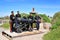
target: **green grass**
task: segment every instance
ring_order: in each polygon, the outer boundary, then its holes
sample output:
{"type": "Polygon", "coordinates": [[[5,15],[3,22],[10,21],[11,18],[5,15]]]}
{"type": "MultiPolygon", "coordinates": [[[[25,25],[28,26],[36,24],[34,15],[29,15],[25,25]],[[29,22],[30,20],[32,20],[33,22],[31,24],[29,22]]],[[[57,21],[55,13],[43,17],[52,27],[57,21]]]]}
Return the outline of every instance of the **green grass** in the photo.
{"type": "Polygon", "coordinates": [[[55,13],[55,15],[53,17],[52,22],[51,20],[52,24],[52,28],[50,32],[48,34],[44,35],[43,39],[46,40],[60,40],[60,12],[59,12],[55,13]]]}
{"type": "Polygon", "coordinates": [[[50,23],[51,21],[48,16],[44,14],[40,14],[40,15],[42,18],[44,22],[46,22],[50,23]]]}
{"type": "Polygon", "coordinates": [[[46,40],[60,40],[60,27],[58,27],[58,28],[53,30],[47,34],[45,35],[44,35],[43,39],[46,40]]]}
{"type": "Polygon", "coordinates": [[[2,28],[9,29],[9,22],[4,23],[2,26],[4,27],[2,28]]]}

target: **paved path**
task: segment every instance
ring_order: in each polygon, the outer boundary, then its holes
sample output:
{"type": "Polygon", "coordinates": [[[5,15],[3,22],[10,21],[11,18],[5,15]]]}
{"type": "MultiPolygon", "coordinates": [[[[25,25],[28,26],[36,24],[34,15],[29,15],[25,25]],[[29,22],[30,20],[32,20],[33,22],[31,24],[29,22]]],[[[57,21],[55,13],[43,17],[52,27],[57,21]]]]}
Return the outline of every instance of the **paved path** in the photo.
{"type": "Polygon", "coordinates": [[[0,40],[9,40],[7,38],[2,35],[2,31],[6,30],[1,27],[0,28],[0,40]]]}
{"type": "MultiPolygon", "coordinates": [[[[14,40],[43,40],[43,36],[49,32],[49,31],[45,29],[44,30],[42,26],[44,25],[42,23],[40,27],[42,28],[40,29],[41,31],[45,33],[42,33],[34,35],[27,36],[15,38],[14,40]]],[[[4,29],[0,27],[0,40],[10,40],[8,39],[1,34],[1,33],[4,29]]]]}
{"type": "Polygon", "coordinates": [[[42,36],[48,32],[45,30],[44,31],[46,32],[34,35],[27,36],[15,38],[14,40],[44,40],[42,38],[44,37],[42,36]]]}

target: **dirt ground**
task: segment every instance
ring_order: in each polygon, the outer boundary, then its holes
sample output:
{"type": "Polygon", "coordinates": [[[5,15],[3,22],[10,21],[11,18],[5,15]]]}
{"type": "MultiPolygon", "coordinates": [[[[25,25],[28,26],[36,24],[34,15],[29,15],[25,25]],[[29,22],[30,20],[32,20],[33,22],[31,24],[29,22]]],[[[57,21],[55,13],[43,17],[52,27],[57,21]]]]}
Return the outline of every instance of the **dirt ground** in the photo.
{"type": "MultiPolygon", "coordinates": [[[[34,35],[27,36],[14,38],[13,40],[44,40],[42,38],[44,34],[45,34],[49,31],[45,30],[42,30],[46,32],[34,35]]],[[[0,30],[0,40],[10,40],[1,34],[3,33],[1,33],[3,30],[4,29],[0,28],[1,32],[0,30]]]]}
{"type": "MultiPolygon", "coordinates": [[[[47,30],[42,28],[42,24],[41,26],[41,29],[40,29],[43,33],[38,34],[34,35],[25,36],[21,37],[14,38],[14,40],[43,40],[43,36],[50,31],[47,30]]],[[[1,27],[0,28],[0,40],[9,40],[9,39],[2,35],[2,31],[6,30],[5,29],[1,27]]]]}

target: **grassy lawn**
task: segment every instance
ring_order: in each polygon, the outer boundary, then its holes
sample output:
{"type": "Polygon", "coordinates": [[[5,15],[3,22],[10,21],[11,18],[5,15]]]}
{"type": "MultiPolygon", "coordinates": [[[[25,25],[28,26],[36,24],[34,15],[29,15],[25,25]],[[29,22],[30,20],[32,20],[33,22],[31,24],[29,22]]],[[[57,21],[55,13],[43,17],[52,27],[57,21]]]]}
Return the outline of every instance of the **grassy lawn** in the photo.
{"type": "Polygon", "coordinates": [[[2,27],[6,29],[9,29],[9,22],[7,22],[3,24],[2,27]]]}
{"type": "Polygon", "coordinates": [[[56,29],[55,29],[48,33],[49,34],[44,35],[43,39],[46,40],[60,40],[60,27],[56,29]]]}

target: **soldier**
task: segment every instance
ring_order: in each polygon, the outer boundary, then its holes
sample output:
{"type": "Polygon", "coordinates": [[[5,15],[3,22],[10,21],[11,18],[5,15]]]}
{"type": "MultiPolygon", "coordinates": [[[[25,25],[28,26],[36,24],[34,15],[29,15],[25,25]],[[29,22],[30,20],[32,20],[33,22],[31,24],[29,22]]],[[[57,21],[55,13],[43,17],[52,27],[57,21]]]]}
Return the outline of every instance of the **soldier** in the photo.
{"type": "Polygon", "coordinates": [[[36,14],[35,19],[36,23],[36,27],[38,31],[39,29],[39,25],[41,21],[41,17],[40,16],[36,14]]]}
{"type": "Polygon", "coordinates": [[[11,28],[10,26],[10,31],[13,32],[14,31],[14,27],[13,27],[15,19],[14,13],[15,12],[11,11],[10,20],[10,24],[11,28]]]}

